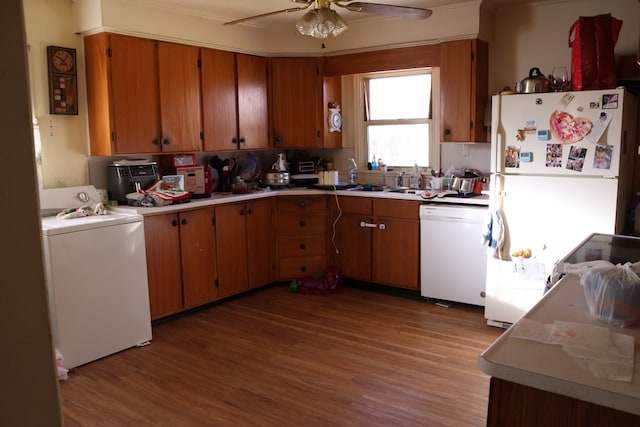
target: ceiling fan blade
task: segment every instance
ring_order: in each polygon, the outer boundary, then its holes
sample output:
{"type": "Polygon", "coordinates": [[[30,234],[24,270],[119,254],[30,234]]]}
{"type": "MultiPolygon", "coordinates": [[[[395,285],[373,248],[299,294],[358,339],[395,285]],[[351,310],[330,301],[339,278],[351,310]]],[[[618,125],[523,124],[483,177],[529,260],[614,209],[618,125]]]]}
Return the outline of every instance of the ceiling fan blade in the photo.
{"type": "Polygon", "coordinates": [[[335,2],[336,5],[343,7],[350,11],[359,12],[378,14],[397,17],[415,19],[426,19],[432,15],[432,11],[429,9],[401,6],[373,3],[357,2],[353,2],[346,4],[340,4],[340,2],[335,2]]]}
{"type": "Polygon", "coordinates": [[[248,17],[226,22],[222,25],[231,25],[236,24],[247,21],[265,17],[283,13],[295,12],[308,9],[313,3],[309,3],[307,6],[301,7],[290,8],[261,14],[248,17]]]}

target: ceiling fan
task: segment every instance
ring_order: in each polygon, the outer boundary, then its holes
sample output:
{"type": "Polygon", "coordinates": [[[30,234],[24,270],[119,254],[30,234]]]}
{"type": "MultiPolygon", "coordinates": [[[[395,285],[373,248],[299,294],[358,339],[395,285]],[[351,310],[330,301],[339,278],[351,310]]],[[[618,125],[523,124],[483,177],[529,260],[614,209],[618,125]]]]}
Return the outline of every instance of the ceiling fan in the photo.
{"type": "Polygon", "coordinates": [[[318,38],[325,38],[329,35],[337,36],[348,28],[347,23],[330,7],[331,3],[350,11],[370,13],[412,19],[425,19],[433,14],[430,9],[365,2],[348,2],[341,0],[290,0],[294,3],[303,4],[303,6],[289,8],[252,16],[227,22],[223,25],[231,25],[278,14],[296,12],[311,9],[301,17],[296,26],[300,33],[318,38]]]}

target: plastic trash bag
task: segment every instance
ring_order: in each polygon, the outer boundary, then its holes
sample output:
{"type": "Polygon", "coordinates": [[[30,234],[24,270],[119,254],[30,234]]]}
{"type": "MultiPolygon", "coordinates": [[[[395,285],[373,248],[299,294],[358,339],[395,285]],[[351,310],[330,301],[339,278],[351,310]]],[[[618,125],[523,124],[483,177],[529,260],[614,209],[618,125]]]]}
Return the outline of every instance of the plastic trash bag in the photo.
{"type": "Polygon", "coordinates": [[[600,320],[610,324],[622,327],[629,327],[640,321],[640,262],[634,264],[630,263],[598,267],[587,270],[580,276],[580,281],[583,286],[586,301],[591,314],[600,320]]]}
{"type": "Polygon", "coordinates": [[[305,294],[329,294],[337,292],[342,286],[342,279],[337,269],[331,267],[310,277],[294,280],[290,285],[290,291],[305,294]]]}

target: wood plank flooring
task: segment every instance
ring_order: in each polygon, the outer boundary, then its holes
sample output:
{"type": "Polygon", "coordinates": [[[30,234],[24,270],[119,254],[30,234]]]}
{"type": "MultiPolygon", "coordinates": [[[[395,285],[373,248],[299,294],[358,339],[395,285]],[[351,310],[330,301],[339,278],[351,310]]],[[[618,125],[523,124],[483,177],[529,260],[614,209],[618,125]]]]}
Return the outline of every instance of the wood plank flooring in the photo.
{"type": "Polygon", "coordinates": [[[481,308],[458,305],[444,308],[420,299],[349,287],[334,295],[304,295],[290,293],[286,285],[276,285],[154,326],[152,345],[124,351],[78,368],[60,386],[65,426],[374,426],[485,426],[490,379],[476,367],[478,354],[501,334],[502,330],[486,326],[481,308]]]}

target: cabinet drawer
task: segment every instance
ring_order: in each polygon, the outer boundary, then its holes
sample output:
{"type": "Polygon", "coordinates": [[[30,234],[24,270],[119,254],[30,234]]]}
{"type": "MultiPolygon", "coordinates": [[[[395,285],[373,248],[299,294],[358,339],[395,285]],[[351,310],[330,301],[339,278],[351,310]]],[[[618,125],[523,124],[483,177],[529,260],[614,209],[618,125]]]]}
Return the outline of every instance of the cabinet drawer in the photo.
{"type": "MultiPolygon", "coordinates": [[[[372,198],[342,196],[337,199],[340,204],[340,208],[344,214],[352,214],[365,215],[369,216],[372,214],[373,204],[372,198]]],[[[336,208],[336,202],[334,198],[332,198],[333,207],[336,208]]]]}
{"type": "Polygon", "coordinates": [[[279,264],[279,271],[280,279],[293,279],[307,277],[322,271],[326,268],[326,256],[306,256],[304,257],[291,257],[281,258],[279,264]]]}
{"type": "Polygon", "coordinates": [[[281,236],[278,240],[278,255],[281,257],[294,257],[314,255],[325,255],[326,251],[326,238],[325,234],[312,235],[281,236]]]}
{"type": "Polygon", "coordinates": [[[376,217],[388,217],[395,218],[419,220],[419,209],[420,201],[399,200],[381,199],[377,199],[373,201],[374,213],[376,217]]]}
{"type": "Polygon", "coordinates": [[[278,212],[278,231],[279,235],[286,234],[313,233],[317,233],[321,234],[325,233],[326,227],[326,211],[306,212],[278,212]]]}
{"type": "Polygon", "coordinates": [[[326,210],[327,204],[325,196],[309,196],[305,197],[297,196],[280,196],[278,199],[278,212],[306,212],[311,211],[326,210]]]}

